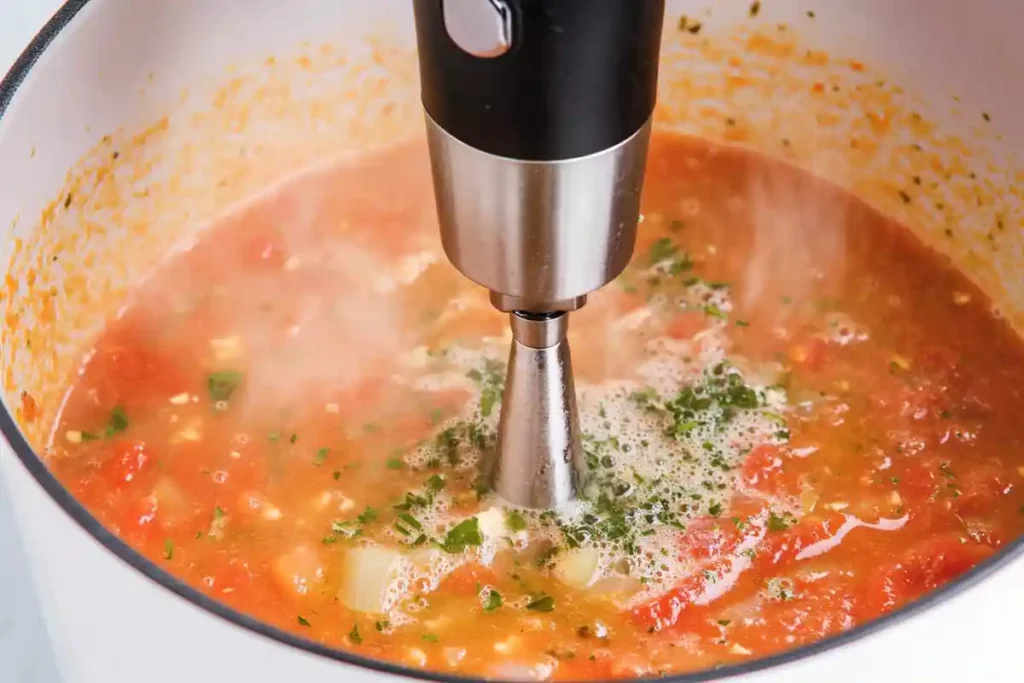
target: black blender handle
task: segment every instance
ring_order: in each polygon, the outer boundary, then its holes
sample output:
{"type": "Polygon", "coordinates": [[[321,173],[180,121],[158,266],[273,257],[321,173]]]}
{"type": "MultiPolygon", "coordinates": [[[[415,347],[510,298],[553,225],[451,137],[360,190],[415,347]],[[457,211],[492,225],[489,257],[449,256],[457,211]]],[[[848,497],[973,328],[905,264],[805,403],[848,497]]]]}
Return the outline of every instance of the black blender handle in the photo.
{"type": "MultiPolygon", "coordinates": [[[[650,117],[655,106],[659,52],[665,0],[414,0],[423,105],[428,115],[442,128],[465,144],[494,155],[532,161],[556,161],[589,155],[617,145],[637,132],[650,117]],[[504,19],[508,32],[508,44],[487,55],[474,54],[459,46],[449,30],[453,14],[467,10],[494,11],[494,20],[504,19]]],[[[494,24],[481,24],[490,31],[494,24]]]]}

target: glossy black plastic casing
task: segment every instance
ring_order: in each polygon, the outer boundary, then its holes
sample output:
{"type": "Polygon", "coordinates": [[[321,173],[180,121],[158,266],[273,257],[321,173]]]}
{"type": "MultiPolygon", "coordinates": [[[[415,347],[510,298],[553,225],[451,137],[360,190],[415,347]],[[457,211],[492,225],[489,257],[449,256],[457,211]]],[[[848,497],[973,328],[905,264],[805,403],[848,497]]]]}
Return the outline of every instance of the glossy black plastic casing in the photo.
{"type": "Polygon", "coordinates": [[[650,117],[655,106],[659,51],[665,0],[504,0],[512,15],[512,46],[499,57],[476,57],[462,50],[446,32],[441,0],[414,0],[423,105],[431,118],[455,138],[479,150],[499,156],[532,161],[555,161],[585,156],[613,147],[633,135],[650,117]]]}

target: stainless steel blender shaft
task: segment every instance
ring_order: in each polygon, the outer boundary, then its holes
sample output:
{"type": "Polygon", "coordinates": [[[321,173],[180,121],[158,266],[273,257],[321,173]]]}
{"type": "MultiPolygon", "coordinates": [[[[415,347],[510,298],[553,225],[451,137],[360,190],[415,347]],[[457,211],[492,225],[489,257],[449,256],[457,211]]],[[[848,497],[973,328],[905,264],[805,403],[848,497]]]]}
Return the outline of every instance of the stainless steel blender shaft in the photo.
{"type": "Polygon", "coordinates": [[[421,87],[442,242],[446,255],[463,274],[490,290],[493,305],[511,315],[513,340],[500,419],[494,482],[497,492],[514,505],[548,508],[570,501],[581,488],[584,471],[573,378],[566,333],[569,312],[582,306],[588,294],[610,282],[626,267],[634,247],[648,143],[657,90],[658,57],[665,0],[414,0],[421,87]]]}
{"type": "Polygon", "coordinates": [[[542,314],[512,312],[510,318],[513,335],[498,430],[498,455],[494,471],[494,486],[497,493],[513,505],[536,508],[555,508],[574,499],[582,488],[585,471],[567,331],[569,314],[565,312],[542,314]]]}

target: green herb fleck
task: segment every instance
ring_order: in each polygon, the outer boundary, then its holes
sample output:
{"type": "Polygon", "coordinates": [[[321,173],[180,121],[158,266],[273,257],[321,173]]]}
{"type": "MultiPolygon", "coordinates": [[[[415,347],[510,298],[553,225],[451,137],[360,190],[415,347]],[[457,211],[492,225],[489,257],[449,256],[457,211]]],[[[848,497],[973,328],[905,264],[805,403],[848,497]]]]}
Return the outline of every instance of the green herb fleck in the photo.
{"type": "Polygon", "coordinates": [[[479,528],[478,518],[472,517],[453,527],[448,531],[441,547],[447,552],[452,553],[458,553],[463,551],[470,546],[480,546],[483,542],[483,538],[479,528]]]}
{"type": "Polygon", "coordinates": [[[439,642],[439,639],[437,635],[429,633],[421,635],[421,639],[426,642],[435,643],[439,642]]]}
{"type": "Polygon", "coordinates": [[[311,625],[309,621],[299,614],[297,617],[297,621],[300,626],[305,627],[310,627],[311,625]]]}
{"type": "Polygon", "coordinates": [[[371,507],[367,506],[363,512],[356,517],[357,522],[364,525],[376,521],[379,517],[378,513],[371,507]]]}
{"type": "Polygon", "coordinates": [[[207,381],[207,390],[212,401],[228,401],[240,386],[242,382],[242,374],[235,371],[220,371],[209,374],[207,381]]]}
{"type": "Polygon", "coordinates": [[[362,644],[363,640],[359,632],[357,625],[354,625],[348,635],[350,642],[357,645],[362,644]]]}
{"type": "Polygon", "coordinates": [[[492,386],[487,386],[482,391],[480,399],[480,412],[482,417],[489,417],[491,414],[499,396],[496,388],[492,386]]]}
{"type": "Polygon", "coordinates": [[[790,513],[784,513],[780,515],[772,511],[769,516],[767,524],[768,530],[774,532],[787,531],[796,521],[790,513]]]}
{"type": "Polygon", "coordinates": [[[387,469],[394,470],[398,470],[402,469],[403,465],[403,461],[399,458],[390,458],[386,464],[387,469]]]}
{"type": "Polygon", "coordinates": [[[165,539],[164,543],[164,547],[163,556],[165,560],[171,560],[174,555],[174,546],[173,542],[169,539],[165,539]]]}
{"type": "Polygon", "coordinates": [[[129,422],[127,416],[124,410],[121,406],[116,406],[112,409],[105,431],[105,436],[110,437],[123,431],[128,428],[129,422]]]}
{"type": "Polygon", "coordinates": [[[503,600],[501,594],[494,590],[490,590],[483,604],[483,608],[485,612],[491,612],[497,609],[503,605],[503,600]]]}
{"type": "Polygon", "coordinates": [[[319,449],[316,453],[313,463],[316,466],[320,466],[325,463],[328,453],[329,455],[330,449],[325,447],[319,449]]]}
{"type": "Polygon", "coordinates": [[[506,516],[506,523],[510,531],[514,533],[522,531],[527,528],[527,522],[521,513],[516,510],[509,510],[506,516]]]}
{"type": "Polygon", "coordinates": [[[543,595],[536,598],[526,605],[526,609],[528,610],[540,612],[551,612],[554,608],[554,601],[551,596],[543,595]]]}

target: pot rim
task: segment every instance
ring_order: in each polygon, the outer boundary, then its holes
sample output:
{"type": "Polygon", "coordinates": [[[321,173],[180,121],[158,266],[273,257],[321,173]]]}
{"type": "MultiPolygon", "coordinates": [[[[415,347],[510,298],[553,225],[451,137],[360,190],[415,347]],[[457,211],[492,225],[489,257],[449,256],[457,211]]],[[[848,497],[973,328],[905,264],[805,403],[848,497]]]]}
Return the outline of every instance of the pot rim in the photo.
{"type": "MultiPolygon", "coordinates": [[[[70,519],[123,562],[166,590],[230,624],[300,651],[376,672],[417,680],[449,683],[480,680],[475,678],[422,671],[330,647],[290,633],[249,616],[214,599],[187,584],[139,553],[105,528],[52,474],[24,437],[6,403],[0,398],[0,431],[19,460],[35,480],[70,519]]],[[[978,583],[1024,554],[1023,535],[966,573],[904,607],[842,633],[786,651],[748,662],[679,675],[641,680],[669,683],[700,683],[726,679],[759,672],[829,651],[864,638],[918,615],[978,583]]],[[[72,21],[90,0],[66,0],[26,47],[0,82],[0,121],[31,70],[53,41],[72,21]]]]}

